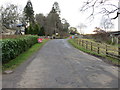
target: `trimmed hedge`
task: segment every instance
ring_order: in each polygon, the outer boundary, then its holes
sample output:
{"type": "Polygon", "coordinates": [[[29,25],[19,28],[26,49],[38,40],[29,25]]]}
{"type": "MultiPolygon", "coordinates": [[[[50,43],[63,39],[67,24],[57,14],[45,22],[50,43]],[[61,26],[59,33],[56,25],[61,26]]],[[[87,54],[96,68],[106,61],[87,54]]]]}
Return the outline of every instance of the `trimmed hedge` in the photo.
{"type": "Polygon", "coordinates": [[[4,39],[0,41],[1,42],[2,54],[2,63],[6,63],[15,58],[22,53],[28,49],[33,45],[38,42],[37,41],[38,36],[25,36],[20,38],[14,39],[4,39]]]}

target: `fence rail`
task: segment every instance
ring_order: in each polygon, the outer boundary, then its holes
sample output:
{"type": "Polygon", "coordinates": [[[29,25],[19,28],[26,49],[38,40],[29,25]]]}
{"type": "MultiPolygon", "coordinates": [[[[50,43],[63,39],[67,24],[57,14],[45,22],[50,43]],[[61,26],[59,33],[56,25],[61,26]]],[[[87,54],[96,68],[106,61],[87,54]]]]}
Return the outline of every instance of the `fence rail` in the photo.
{"type": "Polygon", "coordinates": [[[120,57],[118,47],[116,46],[109,45],[101,43],[96,42],[83,39],[75,39],[75,42],[79,45],[83,47],[88,50],[92,51],[93,52],[97,52],[95,53],[100,54],[115,58],[120,60],[120,57]]]}

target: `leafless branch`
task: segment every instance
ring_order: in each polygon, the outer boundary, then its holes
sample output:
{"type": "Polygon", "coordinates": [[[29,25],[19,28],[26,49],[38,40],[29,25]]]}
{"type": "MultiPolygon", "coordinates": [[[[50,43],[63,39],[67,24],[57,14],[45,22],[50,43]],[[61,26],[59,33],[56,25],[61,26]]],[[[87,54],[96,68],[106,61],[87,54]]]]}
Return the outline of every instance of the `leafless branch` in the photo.
{"type": "Polygon", "coordinates": [[[110,0],[86,0],[88,1],[84,2],[85,3],[82,7],[80,11],[84,11],[83,12],[87,10],[92,9],[92,13],[91,11],[89,18],[92,17],[93,18],[96,13],[105,15],[109,16],[114,13],[116,13],[117,15],[113,18],[111,19],[116,19],[118,16],[118,12],[117,14],[119,8],[117,8],[119,7],[111,3],[106,3],[110,0]],[[102,11],[96,11],[100,6],[101,10],[102,11]],[[110,9],[111,7],[113,9],[110,9]],[[109,6],[110,8],[108,8],[109,6]]]}
{"type": "Polygon", "coordinates": [[[118,16],[120,13],[117,12],[117,15],[113,18],[110,19],[114,19],[118,18],[118,16]]]}

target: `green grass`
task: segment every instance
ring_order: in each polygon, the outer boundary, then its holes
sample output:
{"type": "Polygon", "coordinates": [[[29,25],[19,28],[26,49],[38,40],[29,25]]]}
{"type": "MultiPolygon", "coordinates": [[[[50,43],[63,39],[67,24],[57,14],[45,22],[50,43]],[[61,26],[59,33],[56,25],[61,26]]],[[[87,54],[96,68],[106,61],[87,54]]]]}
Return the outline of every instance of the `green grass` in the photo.
{"type": "Polygon", "coordinates": [[[69,39],[68,42],[74,46],[76,48],[86,53],[96,56],[104,58],[108,60],[114,64],[116,65],[120,65],[120,61],[114,58],[112,58],[102,54],[98,54],[92,51],[88,50],[81,46],[76,43],[74,39],[69,39]]]}
{"type": "Polygon", "coordinates": [[[23,53],[21,54],[16,58],[7,63],[2,65],[2,71],[15,69],[15,68],[25,61],[29,59],[32,55],[40,49],[48,40],[43,40],[43,42],[42,43],[38,43],[34,45],[29,49],[23,53]]]}

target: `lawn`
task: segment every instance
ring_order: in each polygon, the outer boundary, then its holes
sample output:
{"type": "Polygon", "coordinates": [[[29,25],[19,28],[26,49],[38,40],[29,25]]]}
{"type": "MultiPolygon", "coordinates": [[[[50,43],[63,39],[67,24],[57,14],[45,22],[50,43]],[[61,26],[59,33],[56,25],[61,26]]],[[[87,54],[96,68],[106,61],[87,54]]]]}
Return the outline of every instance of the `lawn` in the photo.
{"type": "Polygon", "coordinates": [[[69,39],[68,42],[74,46],[76,48],[82,51],[95,56],[100,58],[108,60],[108,62],[109,62],[115,65],[120,65],[120,61],[117,59],[109,57],[104,54],[99,54],[95,52],[85,48],[85,47],[82,46],[77,44],[78,43],[74,40],[76,39],[69,39]]]}

